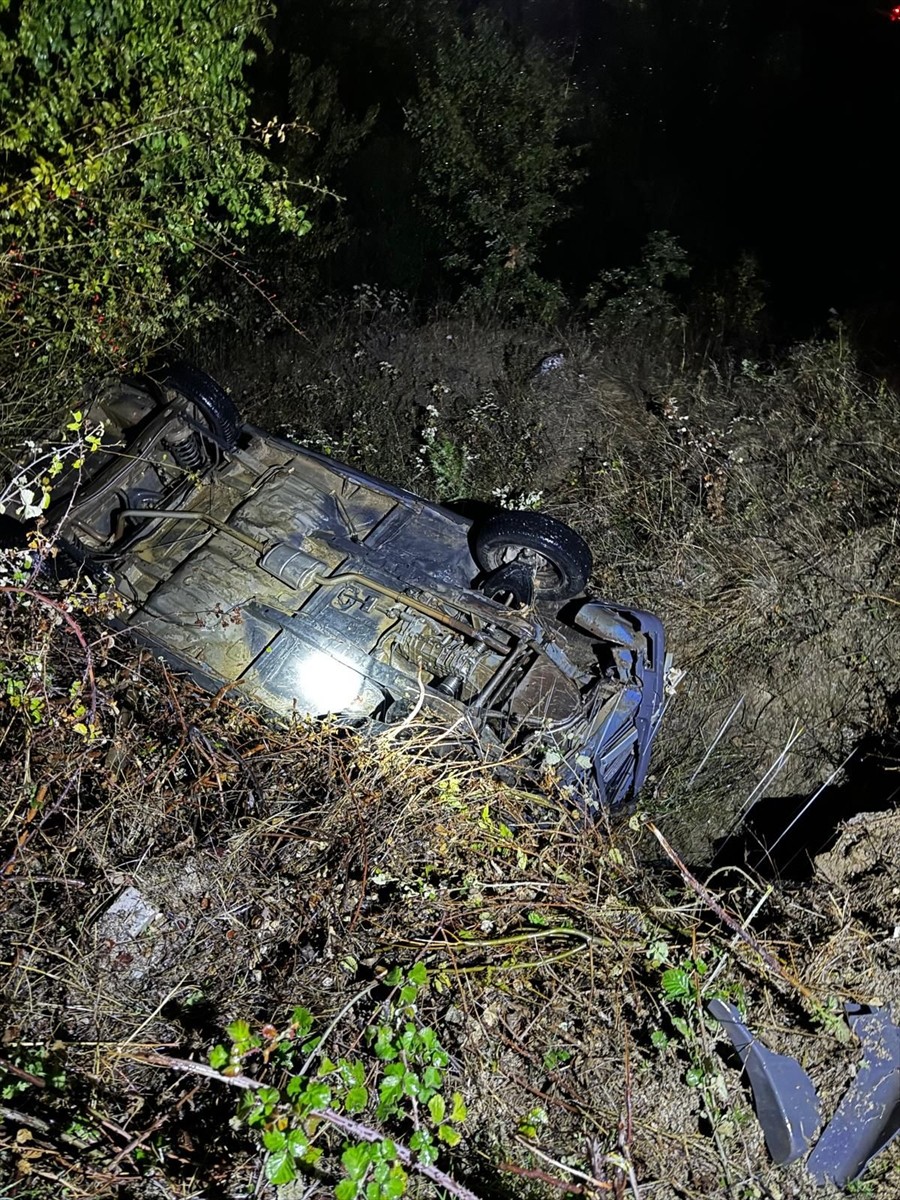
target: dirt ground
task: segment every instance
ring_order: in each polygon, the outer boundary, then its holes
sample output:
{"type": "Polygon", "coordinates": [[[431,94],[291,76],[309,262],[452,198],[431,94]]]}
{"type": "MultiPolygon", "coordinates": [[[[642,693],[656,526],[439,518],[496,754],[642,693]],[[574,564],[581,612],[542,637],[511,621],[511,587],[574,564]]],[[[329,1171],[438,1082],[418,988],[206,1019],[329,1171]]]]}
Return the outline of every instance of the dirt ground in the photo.
{"type": "MultiPolygon", "coordinates": [[[[900,888],[895,741],[897,638],[897,398],[857,373],[844,347],[801,346],[777,365],[744,362],[715,368],[616,344],[608,330],[485,329],[450,318],[417,329],[397,300],[372,300],[302,338],[251,325],[209,347],[203,366],[222,377],[248,416],[443,500],[534,500],[580,529],[595,550],[597,592],[661,612],[683,679],[671,704],[640,810],[587,830],[550,786],[538,796],[499,782],[470,759],[435,756],[440,732],[428,723],[372,739],[320,725],[281,730],[183,683],[76,606],[76,622],[92,652],[99,733],[85,737],[71,699],[85,683],[84,647],[46,600],[3,597],[3,671],[45,697],[40,721],[28,718],[9,686],[0,724],[3,916],[0,1195],[11,1197],[273,1197],[258,1131],[239,1118],[235,1075],[198,1071],[233,1020],[280,1030],[298,1004],[312,1012],[329,1061],[360,1063],[371,1097],[355,1119],[406,1144],[428,1120],[418,1109],[379,1119],[372,1097],[383,1068],[369,1029],[433,1027],[448,1056],[446,1086],[466,1101],[458,1145],[442,1147],[438,1164],[482,1200],[557,1196],[799,1198],[838,1194],[813,1185],[802,1164],[772,1165],[738,1060],[705,1006],[714,995],[739,1003],[766,1046],[797,1058],[813,1080],[827,1121],[853,1079],[861,1054],[840,1013],[844,1001],[900,1007],[900,888]],[[397,989],[416,962],[428,979],[402,1002],[397,989]]],[[[326,1122],[313,1124],[323,1158],[281,1197],[329,1195],[341,1173],[342,1138],[326,1122]]],[[[857,1191],[880,1198],[900,1195],[898,1143],[874,1161],[857,1191]]],[[[258,1048],[240,1059],[243,1075],[281,1088],[294,1067],[258,1048]]],[[[434,1194],[433,1184],[413,1172],[410,1191],[434,1194]]]]}

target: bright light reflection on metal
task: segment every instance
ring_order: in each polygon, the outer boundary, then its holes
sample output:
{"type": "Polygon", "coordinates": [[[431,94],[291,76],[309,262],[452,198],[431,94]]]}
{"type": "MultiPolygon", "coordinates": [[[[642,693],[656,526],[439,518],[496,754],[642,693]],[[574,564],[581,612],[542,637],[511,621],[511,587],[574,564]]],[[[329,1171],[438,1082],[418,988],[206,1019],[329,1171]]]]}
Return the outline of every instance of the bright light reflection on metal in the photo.
{"type": "Polygon", "coordinates": [[[306,654],[297,657],[294,666],[294,684],[292,690],[296,699],[297,710],[318,716],[333,713],[342,713],[356,709],[365,685],[365,679],[359,672],[339,662],[323,651],[311,650],[306,654]]]}

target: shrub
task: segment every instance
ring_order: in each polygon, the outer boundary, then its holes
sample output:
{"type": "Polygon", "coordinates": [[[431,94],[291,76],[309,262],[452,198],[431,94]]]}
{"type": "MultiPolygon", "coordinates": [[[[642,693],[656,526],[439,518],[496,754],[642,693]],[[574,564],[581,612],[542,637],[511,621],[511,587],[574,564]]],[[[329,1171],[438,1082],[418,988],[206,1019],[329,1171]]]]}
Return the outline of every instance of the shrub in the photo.
{"type": "Polygon", "coordinates": [[[603,271],[586,296],[586,308],[599,312],[593,324],[607,333],[632,334],[640,330],[646,333],[680,323],[680,315],[671,291],[673,282],[687,278],[691,270],[686,251],[668,231],[655,231],[649,234],[643,246],[640,261],[630,269],[614,268],[603,271]]]}
{"type": "Polygon", "coordinates": [[[496,19],[477,13],[468,32],[456,27],[436,46],[432,65],[419,73],[419,98],[407,108],[407,128],[421,145],[421,183],[429,215],[443,242],[443,265],[465,284],[464,302],[480,301],[503,308],[520,308],[542,318],[552,317],[562,298],[559,287],[539,274],[539,256],[547,230],[565,214],[560,199],[581,176],[573,163],[575,151],[561,140],[572,115],[572,86],[560,68],[538,46],[516,46],[496,19]]]}
{"type": "Polygon", "coordinates": [[[276,125],[254,126],[244,74],[264,36],[262,0],[115,0],[71,0],[62,6],[51,0],[0,0],[0,111],[0,376],[3,380],[6,424],[39,411],[48,417],[86,373],[130,367],[177,329],[195,324],[209,313],[199,278],[205,266],[234,258],[241,239],[255,227],[268,226],[300,236],[309,228],[305,216],[266,157],[266,145],[282,132],[276,125]]]}
{"type": "Polygon", "coordinates": [[[284,160],[290,175],[312,181],[313,192],[309,200],[309,213],[316,218],[311,235],[295,245],[294,259],[305,277],[294,280],[294,290],[300,292],[305,288],[314,296],[321,286],[314,266],[328,259],[348,239],[353,229],[353,218],[335,194],[322,186],[323,179],[335,184],[370,136],[378,115],[378,106],[371,106],[359,120],[347,111],[339,96],[338,73],[328,62],[314,66],[311,59],[296,52],[290,59],[289,107],[292,113],[300,114],[300,120],[287,134],[284,160]]]}

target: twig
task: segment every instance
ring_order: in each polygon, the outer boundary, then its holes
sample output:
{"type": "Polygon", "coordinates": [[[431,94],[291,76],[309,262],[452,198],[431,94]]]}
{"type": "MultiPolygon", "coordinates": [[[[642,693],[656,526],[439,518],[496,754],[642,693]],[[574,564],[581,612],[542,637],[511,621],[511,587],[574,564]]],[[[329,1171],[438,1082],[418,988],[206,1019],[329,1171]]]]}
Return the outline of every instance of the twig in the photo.
{"type": "Polygon", "coordinates": [[[4,1104],[0,1103],[0,1118],[7,1120],[32,1129],[41,1134],[55,1139],[64,1144],[79,1150],[88,1149],[93,1144],[64,1132],[55,1130],[52,1124],[36,1116],[13,1109],[4,1104]]]}
{"type": "Polygon", "coordinates": [[[769,968],[784,981],[801,992],[805,998],[810,999],[813,994],[798,979],[791,975],[783,965],[743,927],[737,919],[725,910],[715,897],[694,877],[658,828],[651,822],[647,822],[647,827],[657,839],[665,853],[677,868],[688,885],[715,914],[718,918],[752,949],[769,968]]]}
{"type": "Polygon", "coordinates": [[[784,747],[753,790],[741,809],[737,823],[744,821],[765,792],[785,766],[788,756],[794,745],[805,732],[799,725],[799,721],[795,720],[792,730],[784,747]]]}
{"type": "MultiPolygon", "coordinates": [[[[748,929],[774,890],[772,886],[768,885],[747,917],[741,922],[742,928],[748,929]]],[[[705,978],[700,993],[705,993],[709,991],[714,981],[729,960],[729,956],[726,952],[720,959],[714,968],[705,978]]],[[[730,945],[733,950],[739,939],[737,935],[732,938],[730,945]]],[[[745,872],[741,872],[749,879],[745,872]]]]}
{"type": "Polygon", "coordinates": [[[174,1109],[170,1111],[166,1111],[137,1136],[131,1138],[126,1144],[107,1165],[107,1169],[115,1168],[125,1157],[129,1156],[146,1142],[148,1138],[160,1128],[188,1101],[195,1095],[200,1085],[195,1085],[186,1095],[181,1097],[174,1109]]]}
{"type": "Polygon", "coordinates": [[[518,1135],[515,1140],[538,1158],[552,1166],[567,1173],[573,1177],[581,1180],[591,1187],[607,1191],[612,1190],[613,1185],[608,1182],[599,1180],[551,1157],[531,1142],[518,1135]]]}
{"type": "Polygon", "coordinates": [[[755,865],[758,870],[763,860],[770,855],[790,831],[834,780],[837,776],[847,765],[856,753],[855,748],[845,758],[812,796],[786,827],[782,831],[772,845],[767,847],[764,856],[755,865]]]}
{"type": "MultiPolygon", "coordinates": [[[[41,819],[35,824],[30,824],[38,813],[34,804],[25,820],[26,827],[19,834],[11,853],[7,859],[0,867],[0,878],[7,882],[18,857],[36,831],[41,829],[48,819],[58,810],[81,777],[81,770],[78,769],[55,799],[41,809],[41,819]]],[[[42,787],[43,794],[46,795],[46,787],[42,787]]]]}
{"type": "MultiPolygon", "coordinates": [[[[569,1183],[559,1179],[537,1168],[524,1168],[509,1162],[499,1164],[499,1170],[504,1172],[511,1173],[521,1177],[538,1180],[548,1185],[572,1194],[583,1194],[586,1189],[584,1184],[569,1183]]],[[[607,1187],[610,1185],[597,1185],[607,1187]]]]}
{"type": "Polygon", "coordinates": [[[332,1020],[300,1068],[298,1074],[305,1075],[320,1052],[324,1050],[327,1040],[343,1018],[356,1004],[373,990],[382,981],[377,978],[349,1000],[332,1020]]]}
{"type": "MultiPolygon", "coordinates": [[[[268,1086],[263,1082],[244,1075],[228,1076],[203,1063],[179,1059],[166,1055],[152,1053],[145,1055],[129,1055],[134,1061],[196,1075],[245,1090],[255,1090],[268,1086]]],[[[392,1139],[397,1158],[406,1167],[426,1177],[460,1200],[479,1200],[478,1196],[451,1176],[437,1168],[417,1160],[408,1148],[392,1139]]],[[[374,1143],[384,1141],[384,1134],[331,1109],[312,1109],[309,1115],[320,1119],[360,1141],[374,1143]]]]}
{"type": "Polygon", "coordinates": [[[46,1087],[46,1082],[43,1078],[25,1070],[1,1057],[0,1059],[0,1069],[20,1078],[37,1087],[42,1088],[46,1087]]]}
{"type": "Polygon", "coordinates": [[[730,725],[735,716],[744,702],[743,694],[737,701],[723,723],[699,764],[688,781],[688,787],[692,786],[697,777],[703,769],[718,744],[730,725]]]}

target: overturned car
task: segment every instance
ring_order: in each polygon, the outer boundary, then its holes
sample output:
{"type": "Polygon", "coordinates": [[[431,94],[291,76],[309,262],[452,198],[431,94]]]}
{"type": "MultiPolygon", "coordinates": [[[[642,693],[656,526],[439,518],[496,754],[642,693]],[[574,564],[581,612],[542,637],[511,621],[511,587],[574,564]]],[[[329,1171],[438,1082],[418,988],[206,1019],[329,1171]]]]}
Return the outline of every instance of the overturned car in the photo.
{"type": "Polygon", "coordinates": [[[124,625],[155,652],[214,692],[229,687],[235,695],[281,716],[337,714],[350,721],[392,722],[422,703],[449,723],[468,724],[488,746],[500,747],[525,763],[553,762],[584,805],[628,803],[644,782],[663,707],[665,662],[663,626],[649,613],[607,604],[584,593],[592,565],[588,547],[572,529],[542,513],[502,511],[474,521],[241,421],[230,396],[205,373],[183,363],[157,381],[141,377],[112,383],[97,395],[88,418],[104,422],[104,440],[74,491],[55,500],[47,519],[71,559],[108,570],[126,604],[124,625]]]}

